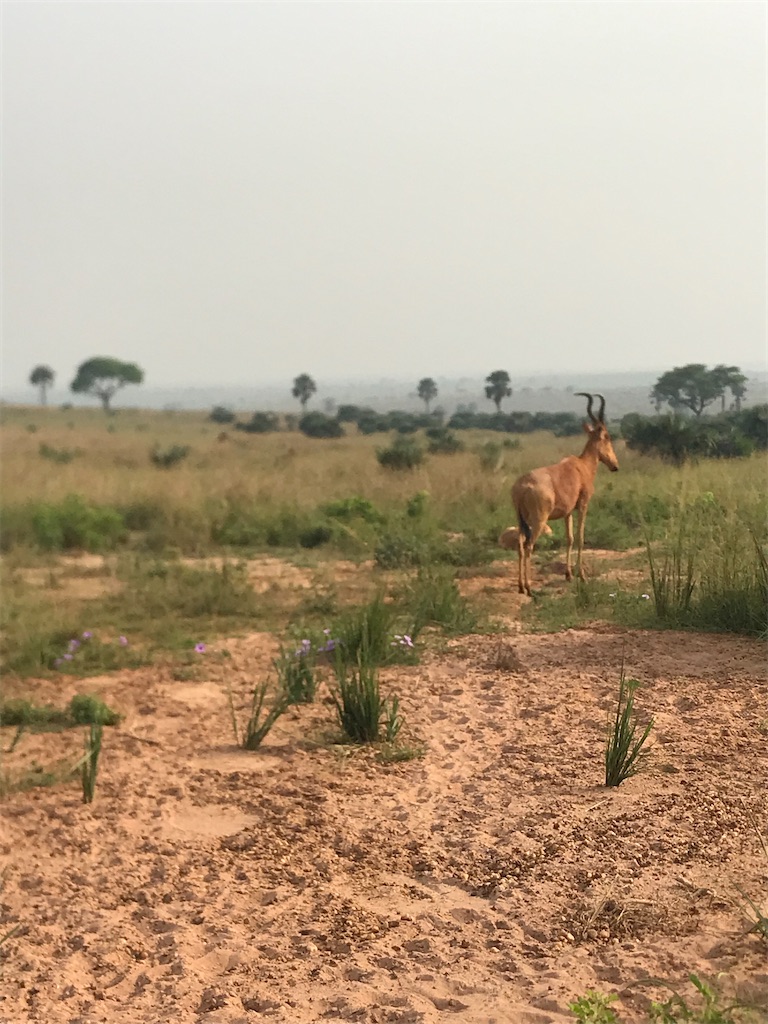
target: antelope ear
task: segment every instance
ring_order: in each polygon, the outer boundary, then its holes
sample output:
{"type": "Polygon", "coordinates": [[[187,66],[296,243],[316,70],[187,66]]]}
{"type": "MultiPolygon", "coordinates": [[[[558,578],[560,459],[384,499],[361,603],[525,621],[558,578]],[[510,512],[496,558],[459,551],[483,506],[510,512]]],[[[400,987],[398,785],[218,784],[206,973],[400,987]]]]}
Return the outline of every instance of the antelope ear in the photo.
{"type": "Polygon", "coordinates": [[[585,422],[583,424],[583,429],[585,433],[589,435],[593,433],[593,429],[590,425],[589,423],[585,422]]]}

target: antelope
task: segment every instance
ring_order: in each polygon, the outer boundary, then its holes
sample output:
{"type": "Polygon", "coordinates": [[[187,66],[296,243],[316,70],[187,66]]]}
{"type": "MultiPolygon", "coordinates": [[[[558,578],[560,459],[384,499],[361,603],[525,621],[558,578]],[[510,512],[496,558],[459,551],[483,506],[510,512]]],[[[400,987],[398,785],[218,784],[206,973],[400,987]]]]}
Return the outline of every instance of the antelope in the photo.
{"type": "Polygon", "coordinates": [[[558,463],[530,471],[515,480],[511,492],[520,528],[517,535],[518,563],[518,591],[531,596],[530,579],[530,559],[537,539],[547,528],[547,521],[561,518],[565,520],[567,547],[565,579],[572,580],[571,561],[573,542],[573,511],[578,512],[578,539],[577,572],[579,578],[584,579],[582,563],[584,529],[587,509],[594,490],[594,481],[599,461],[613,472],[618,470],[618,463],[604,419],[605,398],[600,394],[576,393],[588,400],[587,413],[592,424],[584,422],[583,428],[588,437],[581,455],[566,457],[558,463]],[[600,408],[596,417],[593,413],[594,397],[600,398],[600,408]]]}

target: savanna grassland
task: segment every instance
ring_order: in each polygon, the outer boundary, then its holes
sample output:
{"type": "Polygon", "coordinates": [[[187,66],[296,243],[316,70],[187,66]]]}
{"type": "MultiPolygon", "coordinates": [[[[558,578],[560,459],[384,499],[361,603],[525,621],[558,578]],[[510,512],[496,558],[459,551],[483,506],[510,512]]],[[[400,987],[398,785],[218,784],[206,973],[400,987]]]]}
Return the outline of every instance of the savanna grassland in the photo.
{"type": "Polygon", "coordinates": [[[599,472],[587,521],[586,582],[564,583],[562,523],[536,549],[533,600],[517,595],[515,558],[496,545],[500,530],[514,522],[508,491],[517,474],[581,450],[581,438],[460,431],[462,451],[428,455],[411,471],[385,470],[376,458],[393,434],[311,440],[297,431],[250,435],[209,421],[203,413],[17,408],[2,409],[2,669],[0,1022],[311,1022],[562,1021],[577,1013],[582,1020],[758,1020],[768,1000],[768,856],[760,842],[768,832],[768,695],[766,691],[766,455],[669,465],[616,444],[620,473],[599,472]],[[604,786],[606,724],[615,714],[621,668],[632,680],[639,733],[652,724],[638,772],[615,789],[604,786]],[[612,1010],[594,991],[621,995],[612,1010]]]}

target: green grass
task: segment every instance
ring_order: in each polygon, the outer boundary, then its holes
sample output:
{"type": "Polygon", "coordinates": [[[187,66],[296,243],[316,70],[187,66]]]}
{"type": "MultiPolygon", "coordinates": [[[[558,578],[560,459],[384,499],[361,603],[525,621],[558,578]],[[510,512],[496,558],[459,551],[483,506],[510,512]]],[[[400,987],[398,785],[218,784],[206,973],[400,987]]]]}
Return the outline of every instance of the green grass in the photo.
{"type": "MultiPolygon", "coordinates": [[[[687,979],[692,991],[686,991],[660,979],[647,979],[641,984],[668,989],[671,993],[670,997],[659,1001],[651,1001],[646,1019],[649,1024],[764,1024],[768,1019],[765,1010],[728,997],[718,982],[707,982],[692,972],[687,979]]],[[[606,994],[595,991],[589,991],[568,1005],[575,1019],[583,1024],[623,1024],[622,1019],[613,1008],[619,997],[614,994],[606,994]]]]}
{"type": "Polygon", "coordinates": [[[626,680],[622,663],[617,704],[612,727],[608,734],[605,753],[605,786],[616,787],[639,772],[642,767],[645,756],[644,746],[650,734],[653,724],[652,718],[640,733],[634,709],[634,701],[635,693],[640,684],[635,680],[626,680]]]}

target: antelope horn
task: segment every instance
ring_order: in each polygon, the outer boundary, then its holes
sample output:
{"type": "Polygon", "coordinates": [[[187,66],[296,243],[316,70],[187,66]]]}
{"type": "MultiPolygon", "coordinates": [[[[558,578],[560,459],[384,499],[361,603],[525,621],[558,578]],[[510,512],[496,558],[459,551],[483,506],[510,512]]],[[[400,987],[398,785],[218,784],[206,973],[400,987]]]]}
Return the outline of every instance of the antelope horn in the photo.
{"type": "Polygon", "coordinates": [[[603,395],[596,393],[594,397],[599,398],[601,403],[600,408],[598,412],[598,419],[601,423],[605,422],[604,418],[605,402],[606,401],[603,395]]]}
{"type": "Polygon", "coordinates": [[[575,393],[575,395],[587,398],[588,401],[587,414],[593,423],[597,424],[599,421],[594,415],[592,410],[593,404],[593,395],[586,393],[580,393],[575,393]]]}

